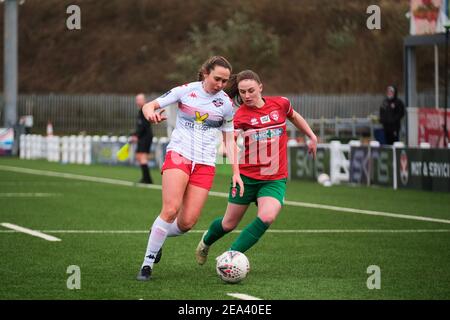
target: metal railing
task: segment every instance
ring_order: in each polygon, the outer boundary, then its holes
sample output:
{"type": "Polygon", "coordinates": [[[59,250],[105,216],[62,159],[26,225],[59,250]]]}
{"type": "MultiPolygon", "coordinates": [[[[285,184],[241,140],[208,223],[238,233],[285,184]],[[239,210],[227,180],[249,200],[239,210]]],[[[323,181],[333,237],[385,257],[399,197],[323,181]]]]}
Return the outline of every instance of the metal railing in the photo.
{"type": "MultiPolygon", "coordinates": [[[[128,135],[134,131],[137,111],[134,101],[134,95],[97,94],[93,95],[39,94],[20,94],[18,100],[18,117],[25,115],[33,115],[33,122],[32,133],[45,134],[47,122],[52,121],[54,134],[61,135],[85,133],[85,134],[128,135]]],[[[378,115],[379,107],[384,96],[364,94],[352,95],[311,95],[307,94],[297,95],[284,95],[289,98],[297,111],[321,132],[321,136],[326,136],[330,129],[337,136],[349,127],[356,135],[361,126],[369,126],[372,122],[369,117],[378,115]]],[[[153,126],[154,135],[159,137],[167,135],[166,122],[153,126]]],[[[418,94],[418,103],[433,105],[434,99],[433,94],[418,94]]],[[[3,96],[0,95],[0,120],[3,124],[3,96]]],[[[147,99],[155,99],[160,94],[148,94],[147,99]]],[[[373,128],[369,128],[373,133],[373,128]]]]}
{"type": "MultiPolygon", "coordinates": [[[[33,133],[45,133],[47,122],[51,121],[54,129],[54,133],[59,135],[84,133],[93,134],[106,134],[127,135],[134,131],[138,109],[134,101],[134,96],[120,95],[20,95],[18,101],[18,113],[19,117],[23,115],[33,115],[33,133]]],[[[155,98],[157,95],[149,95],[149,99],[155,98]]],[[[157,125],[154,130],[158,131],[157,125]]]]}

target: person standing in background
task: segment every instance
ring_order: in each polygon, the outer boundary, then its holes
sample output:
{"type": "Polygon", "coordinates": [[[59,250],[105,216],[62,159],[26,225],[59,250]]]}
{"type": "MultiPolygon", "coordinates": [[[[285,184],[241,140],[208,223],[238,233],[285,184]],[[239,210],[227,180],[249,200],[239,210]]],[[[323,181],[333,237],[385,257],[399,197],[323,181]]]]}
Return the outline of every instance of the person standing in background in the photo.
{"type": "Polygon", "coordinates": [[[395,142],[399,141],[399,137],[401,126],[401,120],[404,116],[405,110],[404,103],[397,96],[397,88],[392,85],[387,87],[386,93],[386,97],[380,107],[379,115],[380,117],[380,122],[383,126],[385,141],[386,144],[391,145],[395,142]]]}
{"type": "Polygon", "coordinates": [[[138,114],[136,121],[136,129],[134,133],[131,138],[132,143],[137,143],[136,154],[136,159],[140,166],[142,173],[142,177],[139,183],[149,184],[153,183],[148,166],[149,156],[150,151],[153,138],[153,134],[151,126],[151,123],[146,120],[142,111],[142,107],[145,105],[146,101],[145,95],[143,93],[139,93],[135,99],[136,104],[139,109],[138,114]]]}

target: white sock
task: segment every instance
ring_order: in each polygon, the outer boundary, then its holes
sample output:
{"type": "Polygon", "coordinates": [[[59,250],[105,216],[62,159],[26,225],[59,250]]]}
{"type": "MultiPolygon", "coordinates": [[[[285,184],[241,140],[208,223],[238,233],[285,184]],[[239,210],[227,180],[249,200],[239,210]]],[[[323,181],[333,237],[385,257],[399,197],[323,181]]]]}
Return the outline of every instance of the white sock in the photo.
{"type": "Polygon", "coordinates": [[[154,261],[158,252],[163,245],[167,236],[168,230],[171,224],[166,222],[158,216],[155,220],[152,226],[151,232],[149,238],[146,252],[144,260],[142,267],[146,265],[153,267],[154,261]]]}
{"type": "Polygon", "coordinates": [[[170,226],[168,230],[168,232],[167,236],[169,237],[173,237],[182,235],[186,232],[180,230],[177,223],[177,219],[175,219],[175,220],[170,226]]]}

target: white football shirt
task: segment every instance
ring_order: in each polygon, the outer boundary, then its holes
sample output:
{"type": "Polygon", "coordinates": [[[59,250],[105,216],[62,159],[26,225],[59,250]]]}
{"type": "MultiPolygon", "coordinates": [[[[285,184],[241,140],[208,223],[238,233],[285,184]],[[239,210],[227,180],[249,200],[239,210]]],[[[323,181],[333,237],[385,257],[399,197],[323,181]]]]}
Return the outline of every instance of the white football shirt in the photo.
{"type": "Polygon", "coordinates": [[[225,92],[221,91],[215,94],[209,94],[203,89],[202,82],[198,81],[179,86],[167,92],[156,100],[162,108],[174,103],[178,102],[178,107],[176,124],[166,151],[172,150],[182,155],[193,162],[203,164],[215,166],[216,157],[217,135],[219,131],[230,132],[234,131],[233,124],[233,112],[232,101],[225,92]]]}

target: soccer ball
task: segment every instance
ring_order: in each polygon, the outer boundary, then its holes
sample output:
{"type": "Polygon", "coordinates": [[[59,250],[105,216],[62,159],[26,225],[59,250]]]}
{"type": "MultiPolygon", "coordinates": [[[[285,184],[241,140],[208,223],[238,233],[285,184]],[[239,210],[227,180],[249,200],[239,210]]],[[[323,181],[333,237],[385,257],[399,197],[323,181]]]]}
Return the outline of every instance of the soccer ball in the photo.
{"type": "Polygon", "coordinates": [[[238,251],[227,251],[216,258],[216,269],[217,273],[222,280],[229,283],[235,283],[239,282],[245,278],[248,273],[250,269],[249,261],[247,257],[242,253],[238,251]]]}
{"type": "Polygon", "coordinates": [[[321,173],[317,178],[317,182],[322,185],[326,187],[328,187],[332,185],[329,175],[325,173],[321,173]]]}

